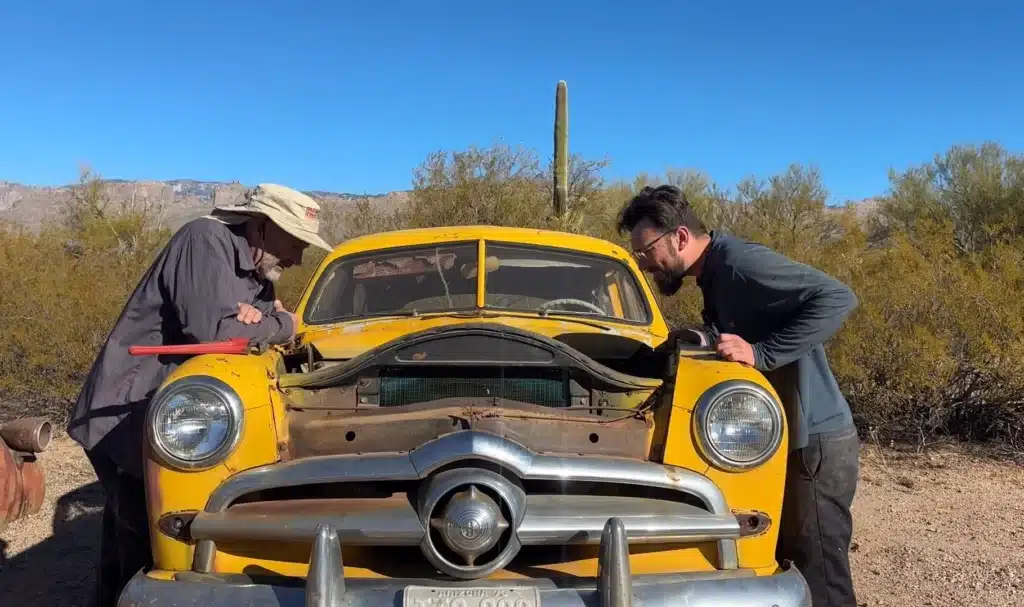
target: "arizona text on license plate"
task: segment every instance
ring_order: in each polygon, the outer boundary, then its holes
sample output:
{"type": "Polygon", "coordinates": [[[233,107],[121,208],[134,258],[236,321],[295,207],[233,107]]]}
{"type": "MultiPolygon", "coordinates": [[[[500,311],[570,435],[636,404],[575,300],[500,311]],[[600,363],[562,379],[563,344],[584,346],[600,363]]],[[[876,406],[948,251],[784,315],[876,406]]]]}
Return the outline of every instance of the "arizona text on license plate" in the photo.
{"type": "Polygon", "coordinates": [[[441,587],[407,586],[404,592],[404,607],[540,607],[539,589],[527,587],[441,587]]]}

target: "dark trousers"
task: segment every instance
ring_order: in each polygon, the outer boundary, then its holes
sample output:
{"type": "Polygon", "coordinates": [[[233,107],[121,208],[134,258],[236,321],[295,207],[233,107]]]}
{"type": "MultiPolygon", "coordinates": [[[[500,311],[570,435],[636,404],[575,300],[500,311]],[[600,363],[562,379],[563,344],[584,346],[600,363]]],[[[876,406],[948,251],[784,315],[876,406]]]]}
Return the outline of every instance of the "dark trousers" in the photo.
{"type": "Polygon", "coordinates": [[[858,480],[860,443],[855,428],[835,432],[811,435],[807,446],[789,453],[777,556],[779,561],[788,560],[793,562],[805,578],[810,588],[814,607],[857,607],[848,554],[853,530],[851,508],[858,480]]]}
{"type": "Polygon", "coordinates": [[[97,571],[94,607],[115,607],[122,591],[131,577],[141,569],[151,567],[152,561],[144,485],[143,480],[128,474],[109,457],[101,452],[93,450],[86,453],[106,494],[102,519],[99,561],[97,571]]]}

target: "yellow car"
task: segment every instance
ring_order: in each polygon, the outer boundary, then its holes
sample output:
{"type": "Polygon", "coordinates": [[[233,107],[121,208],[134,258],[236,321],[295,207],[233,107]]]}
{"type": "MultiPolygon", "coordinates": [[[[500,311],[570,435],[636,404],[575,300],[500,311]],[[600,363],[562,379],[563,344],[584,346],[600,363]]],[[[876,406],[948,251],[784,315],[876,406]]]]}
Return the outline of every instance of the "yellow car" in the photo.
{"type": "Polygon", "coordinates": [[[247,344],[242,352],[195,355],[168,377],[153,400],[147,422],[146,482],[155,567],[134,576],[119,599],[122,606],[271,605],[398,607],[540,607],[658,605],[810,606],[810,596],[800,572],[775,558],[787,454],[785,416],[776,392],[757,370],[717,359],[712,351],[671,338],[648,282],[626,249],[601,239],[559,232],[489,226],[392,231],[353,239],[340,245],[317,267],[298,304],[299,337],[287,347],[247,344]]]}

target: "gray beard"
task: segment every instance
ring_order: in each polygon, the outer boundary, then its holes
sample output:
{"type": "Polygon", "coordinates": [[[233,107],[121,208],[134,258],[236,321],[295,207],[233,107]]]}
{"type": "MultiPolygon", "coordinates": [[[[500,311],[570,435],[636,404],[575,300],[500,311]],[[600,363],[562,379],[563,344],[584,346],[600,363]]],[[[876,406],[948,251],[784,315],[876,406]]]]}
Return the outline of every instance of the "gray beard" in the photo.
{"type": "Polygon", "coordinates": [[[267,280],[275,284],[280,278],[282,273],[282,269],[278,265],[268,269],[261,269],[260,274],[267,280]]]}

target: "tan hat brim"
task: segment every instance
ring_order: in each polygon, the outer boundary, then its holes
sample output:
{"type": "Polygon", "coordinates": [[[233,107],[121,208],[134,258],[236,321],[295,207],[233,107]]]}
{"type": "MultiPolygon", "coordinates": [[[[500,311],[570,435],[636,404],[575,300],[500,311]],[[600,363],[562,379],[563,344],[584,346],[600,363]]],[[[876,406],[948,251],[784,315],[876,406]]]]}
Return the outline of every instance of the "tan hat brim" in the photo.
{"type": "Polygon", "coordinates": [[[309,231],[296,228],[292,226],[283,225],[275,221],[276,224],[291,235],[309,244],[317,247],[329,252],[333,251],[333,247],[329,244],[317,234],[309,231]]]}
{"type": "Polygon", "coordinates": [[[247,206],[227,206],[214,208],[209,217],[225,223],[240,223],[248,217],[258,215],[266,217],[272,221],[283,230],[298,239],[329,252],[333,251],[333,247],[316,233],[298,227],[288,222],[287,216],[276,213],[269,209],[256,210],[247,206]]]}

